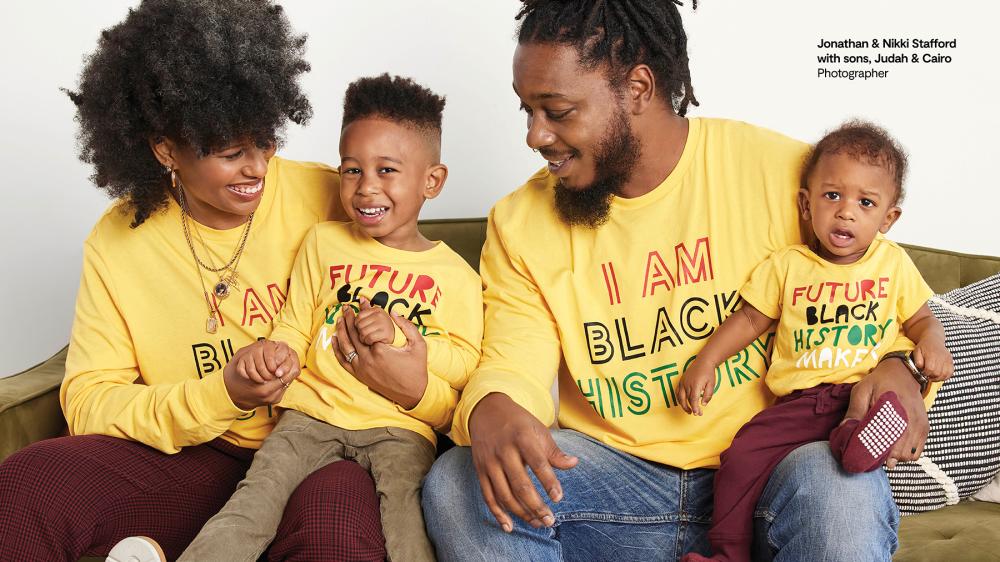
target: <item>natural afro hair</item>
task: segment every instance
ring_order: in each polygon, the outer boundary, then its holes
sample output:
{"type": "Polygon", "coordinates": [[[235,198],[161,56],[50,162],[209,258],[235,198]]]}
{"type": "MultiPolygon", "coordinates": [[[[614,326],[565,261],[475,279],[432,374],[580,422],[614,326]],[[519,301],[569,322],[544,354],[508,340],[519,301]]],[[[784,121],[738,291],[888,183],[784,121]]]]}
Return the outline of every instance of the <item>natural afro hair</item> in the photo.
{"type": "Polygon", "coordinates": [[[368,118],[383,118],[419,130],[428,135],[439,144],[442,126],[442,113],[446,102],[445,98],[407,78],[385,74],[374,77],[363,77],[349,84],[345,93],[342,128],[357,120],[368,118]]]}
{"type": "Polygon", "coordinates": [[[149,141],[164,138],[189,146],[202,155],[247,138],[262,146],[280,142],[287,119],[302,125],[311,117],[312,109],[296,79],[310,68],[303,58],[306,36],[294,34],[281,7],[268,0],[144,0],[120,23],[102,32],[96,51],[86,59],[77,91],[66,91],[77,107],[81,160],[94,165],[93,182],[112,197],[124,199],[133,215],[133,229],[168,202],[169,177],[151,151],[149,141]]]}
{"type": "Polygon", "coordinates": [[[896,196],[893,201],[893,205],[901,203],[904,197],[904,181],[907,171],[907,155],[898,142],[884,129],[870,122],[859,120],[851,120],[826,134],[813,148],[806,158],[800,180],[801,189],[808,189],[808,180],[822,156],[841,153],[868,164],[881,167],[888,171],[893,179],[896,190],[896,196]]]}
{"type": "Polygon", "coordinates": [[[515,19],[521,20],[517,34],[519,43],[553,43],[573,46],[579,55],[580,62],[585,68],[595,69],[606,65],[611,83],[616,86],[623,85],[628,72],[639,63],[650,67],[660,89],[662,98],[682,117],[690,105],[698,106],[691,80],[687,50],[687,38],[677,6],[683,4],[677,0],[522,0],[523,5],[515,19]]]}

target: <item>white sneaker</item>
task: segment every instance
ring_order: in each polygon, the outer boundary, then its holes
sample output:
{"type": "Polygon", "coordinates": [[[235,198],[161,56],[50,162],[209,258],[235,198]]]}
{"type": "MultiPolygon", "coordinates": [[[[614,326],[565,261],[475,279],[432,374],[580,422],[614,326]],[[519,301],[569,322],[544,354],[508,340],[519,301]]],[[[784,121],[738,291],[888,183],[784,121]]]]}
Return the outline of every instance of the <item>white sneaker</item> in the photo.
{"type": "Polygon", "coordinates": [[[110,552],[105,562],[168,562],[162,550],[155,540],[142,536],[132,536],[122,540],[115,545],[110,552]]]}

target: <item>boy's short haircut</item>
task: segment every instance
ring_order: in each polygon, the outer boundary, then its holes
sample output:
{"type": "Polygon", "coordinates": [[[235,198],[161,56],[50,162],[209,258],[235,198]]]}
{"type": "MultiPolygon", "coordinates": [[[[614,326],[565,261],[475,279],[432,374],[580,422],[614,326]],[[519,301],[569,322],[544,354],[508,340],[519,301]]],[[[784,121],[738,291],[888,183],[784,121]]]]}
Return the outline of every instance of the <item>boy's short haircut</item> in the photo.
{"type": "Polygon", "coordinates": [[[884,129],[870,122],[859,120],[852,120],[829,132],[813,147],[806,159],[801,175],[800,184],[803,189],[808,189],[808,179],[822,155],[843,153],[867,164],[883,167],[892,175],[896,189],[896,196],[893,201],[894,205],[901,203],[904,197],[903,185],[907,169],[907,155],[897,141],[884,129]]]}
{"type": "Polygon", "coordinates": [[[368,118],[383,118],[418,130],[426,134],[439,151],[442,125],[442,114],[445,104],[445,98],[418,84],[409,78],[394,76],[385,73],[379,76],[360,78],[349,85],[345,94],[342,128],[357,120],[368,118]]]}

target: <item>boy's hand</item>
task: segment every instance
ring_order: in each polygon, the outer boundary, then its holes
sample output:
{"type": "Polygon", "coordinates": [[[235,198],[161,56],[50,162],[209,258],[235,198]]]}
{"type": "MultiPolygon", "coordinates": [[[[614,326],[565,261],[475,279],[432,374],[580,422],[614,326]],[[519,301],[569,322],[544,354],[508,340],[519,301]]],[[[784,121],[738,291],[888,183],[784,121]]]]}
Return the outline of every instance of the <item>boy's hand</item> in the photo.
{"type": "Polygon", "coordinates": [[[367,299],[360,298],[360,309],[355,320],[355,328],[360,339],[365,345],[371,346],[377,343],[393,344],[394,336],[394,323],[386,311],[380,307],[373,307],[367,299]]]}
{"type": "Polygon", "coordinates": [[[299,373],[300,368],[297,355],[285,343],[267,340],[260,340],[238,351],[231,362],[234,366],[237,375],[257,383],[262,384],[278,379],[283,384],[288,385],[299,373]]]}
{"type": "Polygon", "coordinates": [[[951,377],[954,371],[952,356],[941,340],[925,338],[915,345],[912,355],[915,366],[930,380],[936,382],[944,381],[951,377]]]}
{"type": "Polygon", "coordinates": [[[686,413],[701,416],[702,412],[702,406],[708,404],[714,394],[715,372],[713,367],[696,360],[683,375],[679,384],[678,403],[686,413]]]}

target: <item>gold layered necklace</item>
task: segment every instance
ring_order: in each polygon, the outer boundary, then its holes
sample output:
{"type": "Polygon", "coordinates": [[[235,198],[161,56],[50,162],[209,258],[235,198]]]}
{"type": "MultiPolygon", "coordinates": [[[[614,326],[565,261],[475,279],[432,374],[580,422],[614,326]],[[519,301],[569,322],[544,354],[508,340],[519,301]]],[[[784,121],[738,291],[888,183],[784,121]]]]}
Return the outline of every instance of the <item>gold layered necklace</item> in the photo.
{"type": "Polygon", "coordinates": [[[189,250],[193,256],[207,306],[209,315],[206,321],[206,332],[215,333],[218,328],[218,321],[217,312],[205,284],[202,268],[213,274],[219,274],[218,280],[213,286],[213,293],[218,300],[224,300],[233,289],[238,289],[238,282],[237,269],[248,239],[254,216],[253,211],[249,215],[237,246],[228,262],[220,267],[216,267],[207,246],[198,229],[196,223],[194,227],[200,243],[209,263],[207,264],[199,257],[192,239],[191,228],[188,221],[190,213],[185,197],[183,187],[177,187],[175,180],[171,183],[177,188],[178,199],[182,213],[182,227],[189,250]]]}

